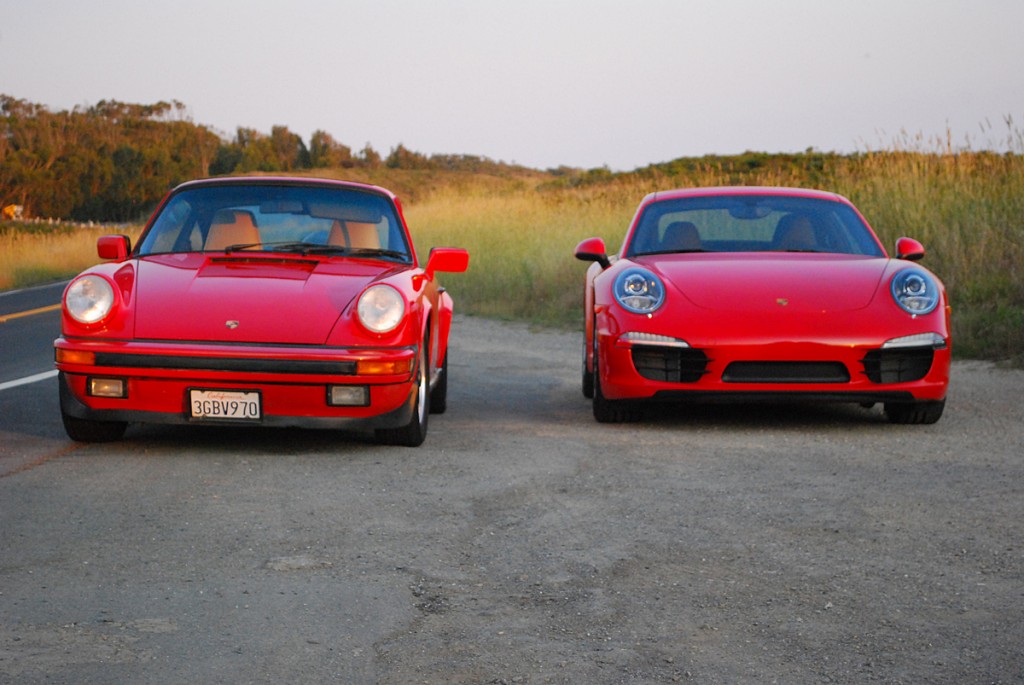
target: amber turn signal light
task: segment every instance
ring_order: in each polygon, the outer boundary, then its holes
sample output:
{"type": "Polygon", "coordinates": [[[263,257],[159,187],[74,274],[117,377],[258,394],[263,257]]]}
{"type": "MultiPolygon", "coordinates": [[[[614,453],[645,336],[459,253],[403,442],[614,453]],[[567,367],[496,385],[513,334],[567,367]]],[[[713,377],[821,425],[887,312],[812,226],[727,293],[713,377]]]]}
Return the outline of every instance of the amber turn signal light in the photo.
{"type": "Polygon", "coordinates": [[[86,351],[71,350],[58,348],[55,351],[55,359],[58,363],[71,364],[95,365],[95,353],[86,351]]]}
{"type": "Polygon", "coordinates": [[[412,370],[413,359],[407,359],[405,360],[358,360],[356,374],[359,375],[402,375],[407,374],[412,370]]]}

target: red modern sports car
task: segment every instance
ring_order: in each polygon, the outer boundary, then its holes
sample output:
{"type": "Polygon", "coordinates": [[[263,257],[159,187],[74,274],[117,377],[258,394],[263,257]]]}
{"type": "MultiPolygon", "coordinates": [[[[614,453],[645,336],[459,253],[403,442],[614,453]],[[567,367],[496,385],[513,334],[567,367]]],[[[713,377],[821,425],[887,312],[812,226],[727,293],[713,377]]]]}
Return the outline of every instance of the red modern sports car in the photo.
{"type": "Polygon", "coordinates": [[[950,305],[943,285],[936,276],[916,263],[925,253],[920,243],[907,237],[896,240],[896,256],[890,258],[867,222],[846,198],[826,192],[783,188],[727,187],[656,192],[642,199],[618,256],[609,256],[600,237],[579,243],[575,257],[592,263],[586,273],[582,392],[593,401],[593,413],[600,423],[636,420],[641,401],[774,401],[786,399],[882,404],[891,423],[935,423],[942,415],[949,379],[950,355],[950,305]]]}
{"type": "Polygon", "coordinates": [[[396,196],[375,186],[316,179],[251,177],[199,180],[179,185],[162,200],[133,249],[125,236],[103,236],[98,241],[99,257],[108,261],[85,271],[68,284],[63,297],[62,335],[55,342],[62,416],[68,436],[79,441],[119,440],[129,422],[373,429],[383,443],[418,446],[427,433],[428,414],[446,410],[447,356],[453,301],[438,282],[437,272],[463,272],[468,266],[466,250],[437,247],[420,267],[396,196]]]}

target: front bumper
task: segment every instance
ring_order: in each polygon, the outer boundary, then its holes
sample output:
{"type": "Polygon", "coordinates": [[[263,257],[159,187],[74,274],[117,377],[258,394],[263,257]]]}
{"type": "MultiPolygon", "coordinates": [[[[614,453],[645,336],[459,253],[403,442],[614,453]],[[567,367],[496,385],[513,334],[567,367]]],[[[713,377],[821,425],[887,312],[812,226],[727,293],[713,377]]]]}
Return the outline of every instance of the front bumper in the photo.
{"type": "Polygon", "coordinates": [[[56,365],[59,371],[61,408],[66,415],[85,420],[176,424],[219,423],[223,424],[360,429],[393,428],[407,424],[412,415],[415,399],[416,364],[419,357],[417,347],[381,348],[329,348],[314,346],[235,345],[149,341],[114,342],[60,338],[55,341],[56,365]],[[262,411],[259,419],[192,419],[189,408],[189,389],[259,392],[262,411]],[[365,406],[334,406],[329,403],[330,386],[365,386],[368,400],[365,406]],[[90,394],[91,379],[109,379],[123,381],[123,397],[101,397],[90,394]]]}
{"type": "Polygon", "coordinates": [[[713,401],[800,399],[809,401],[886,402],[940,400],[945,397],[949,381],[950,351],[948,346],[883,350],[879,341],[843,345],[824,342],[786,342],[678,347],[626,344],[618,336],[602,335],[598,341],[600,379],[602,392],[607,399],[641,399],[708,402],[713,401]]]}

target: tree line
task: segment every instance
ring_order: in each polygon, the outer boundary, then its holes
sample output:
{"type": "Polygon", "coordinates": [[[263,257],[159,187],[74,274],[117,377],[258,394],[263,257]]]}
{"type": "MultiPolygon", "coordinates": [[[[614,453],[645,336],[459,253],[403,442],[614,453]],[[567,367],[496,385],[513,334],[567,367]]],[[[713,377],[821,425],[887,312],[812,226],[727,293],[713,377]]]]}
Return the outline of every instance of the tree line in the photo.
{"type": "Polygon", "coordinates": [[[45,106],[0,93],[0,206],[20,205],[24,216],[47,217],[84,221],[123,222],[140,220],[171,187],[193,178],[239,173],[290,173],[316,169],[380,168],[482,172],[508,168],[506,164],[471,155],[423,155],[398,144],[385,158],[368,144],[356,152],[321,129],[312,133],[308,144],[285,126],[274,126],[269,134],[241,126],[229,140],[208,127],[191,122],[185,105],[177,101],[137,104],[103,100],[91,106],[78,106],[68,111],[52,111],[45,106]]]}

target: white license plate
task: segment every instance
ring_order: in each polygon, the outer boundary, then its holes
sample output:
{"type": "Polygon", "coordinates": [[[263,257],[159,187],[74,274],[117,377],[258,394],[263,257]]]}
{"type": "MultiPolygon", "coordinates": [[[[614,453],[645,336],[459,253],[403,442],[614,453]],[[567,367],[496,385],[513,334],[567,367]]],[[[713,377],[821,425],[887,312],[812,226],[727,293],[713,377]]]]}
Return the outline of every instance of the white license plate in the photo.
{"type": "Polygon", "coordinates": [[[261,420],[261,397],[258,391],[202,390],[190,389],[189,394],[190,415],[192,419],[213,420],[256,421],[261,420]]]}

